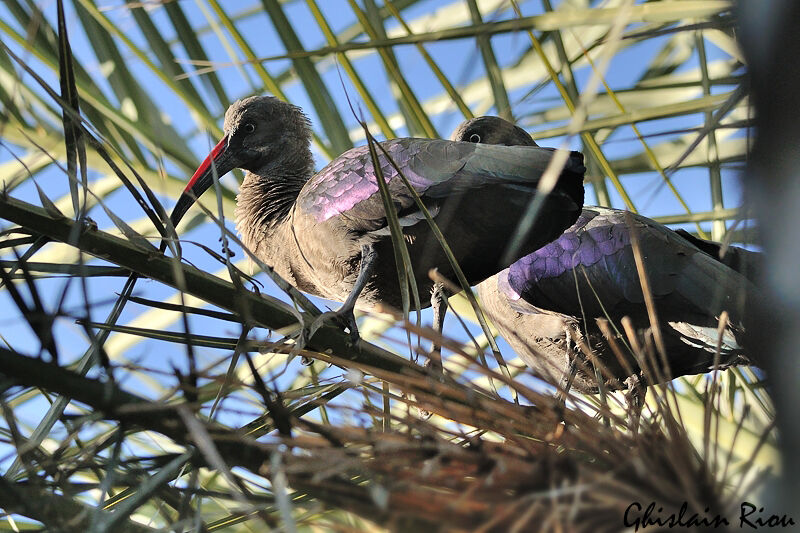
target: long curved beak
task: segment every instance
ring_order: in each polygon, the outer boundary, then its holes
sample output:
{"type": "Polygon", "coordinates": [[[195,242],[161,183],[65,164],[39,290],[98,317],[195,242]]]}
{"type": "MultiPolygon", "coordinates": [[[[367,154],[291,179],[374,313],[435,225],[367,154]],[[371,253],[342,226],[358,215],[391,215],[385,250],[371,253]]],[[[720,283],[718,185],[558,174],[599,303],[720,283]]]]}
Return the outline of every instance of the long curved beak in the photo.
{"type": "Polygon", "coordinates": [[[226,134],[216,145],[194,173],[173,209],[170,218],[175,228],[187,211],[200,196],[212,185],[215,171],[218,179],[236,167],[234,155],[228,148],[228,137],[226,134]]]}

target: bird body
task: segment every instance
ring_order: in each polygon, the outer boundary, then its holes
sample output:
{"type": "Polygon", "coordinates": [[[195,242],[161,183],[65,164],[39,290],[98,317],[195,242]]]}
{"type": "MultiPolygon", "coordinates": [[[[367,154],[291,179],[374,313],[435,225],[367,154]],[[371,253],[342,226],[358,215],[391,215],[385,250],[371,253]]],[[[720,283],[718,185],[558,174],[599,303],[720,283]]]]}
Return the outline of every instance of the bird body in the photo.
{"type": "MultiPolygon", "coordinates": [[[[626,344],[621,319],[628,316],[637,331],[652,334],[640,273],[635,261],[631,235],[635,232],[658,318],[671,377],[712,370],[718,345],[722,367],[749,361],[742,347],[742,325],[744,302],[759,299],[758,290],[748,278],[732,268],[740,265],[751,272],[757,269],[758,257],[732,246],[731,255],[719,258],[720,244],[682,235],[648,218],[621,210],[602,207],[585,207],[575,223],[556,240],[514,262],[511,266],[480,284],[478,289],[485,310],[500,332],[527,365],[555,383],[575,367],[574,361],[582,356],[581,343],[589,347],[602,367],[605,385],[611,389],[625,388],[628,376],[641,373],[642,368],[626,344]],[[597,323],[597,319],[609,320],[625,357],[620,361],[597,323]],[[729,320],[720,340],[717,330],[722,311],[729,312],[729,320]]],[[[504,145],[536,146],[527,132],[498,117],[481,117],[463,123],[453,134],[453,139],[504,145]]],[[[597,380],[589,365],[579,365],[572,386],[584,392],[597,391],[597,380]]]]}
{"type": "Polygon", "coordinates": [[[692,244],[742,275],[755,284],[759,284],[763,270],[763,257],[761,252],[748,250],[742,247],[726,245],[717,242],[699,238],[682,229],[675,231],[692,244]]]}
{"type": "MultiPolygon", "coordinates": [[[[382,143],[387,155],[379,155],[382,171],[406,239],[420,293],[430,290],[433,283],[428,276],[429,268],[438,268],[443,275],[454,278],[453,271],[398,171],[402,172],[442,229],[446,239],[471,283],[476,283],[502,269],[497,260],[506,243],[496,235],[511,235],[521,214],[534,194],[538,179],[549,161],[551,152],[542,149],[528,150],[426,139],[398,139],[382,143]],[[499,218],[487,205],[504,205],[505,217],[499,218]],[[444,219],[455,217],[457,224],[444,219]]],[[[352,149],[333,161],[302,186],[283,224],[271,224],[264,221],[256,206],[262,204],[263,178],[248,172],[237,206],[237,226],[247,246],[300,289],[332,300],[343,301],[351,291],[357,277],[362,245],[375,245],[378,255],[387,259],[377,264],[372,282],[365,286],[358,307],[369,308],[379,301],[400,307],[401,301],[389,229],[368,146],[352,149]]],[[[553,239],[577,212],[575,200],[565,197],[551,202],[547,208],[547,222],[536,229],[538,237],[527,244],[528,251],[553,239]],[[573,210],[561,213],[562,205],[573,210]]],[[[575,184],[582,179],[576,175],[575,184]]]]}
{"type": "MultiPolygon", "coordinates": [[[[219,176],[238,166],[247,171],[239,192],[236,211],[237,228],[245,245],[274,270],[302,291],[369,309],[380,301],[399,308],[402,302],[394,251],[376,171],[367,145],[349,150],[314,175],[308,121],[299,108],[270,97],[253,97],[234,103],[225,115],[225,136],[196,171],[171,215],[175,225],[198,195],[210,186],[215,171],[219,176]]],[[[471,285],[509,266],[498,261],[529,202],[536,196],[539,180],[554,152],[545,148],[492,146],[430,139],[394,139],[376,145],[378,162],[406,241],[420,295],[433,288],[427,272],[433,268],[454,279],[453,270],[414,199],[417,194],[437,224],[471,285]],[[406,177],[414,192],[409,191],[400,174],[406,177]]],[[[575,221],[583,203],[583,162],[580,153],[573,153],[552,193],[546,198],[541,214],[517,256],[528,253],[554,239],[575,221]]]]}
{"type": "MultiPolygon", "coordinates": [[[[479,293],[488,313],[503,335],[528,365],[547,376],[560,378],[576,355],[580,354],[578,343],[585,341],[608,371],[606,387],[622,388],[629,372],[613,353],[595,320],[606,319],[621,333],[621,317],[629,317],[638,332],[652,328],[631,241],[631,232],[636,232],[665,344],[671,375],[676,376],[707,372],[712,369],[719,339],[721,367],[748,362],[740,340],[744,298],[758,291],[750,281],[668,228],[647,218],[620,210],[598,207],[585,207],[576,223],[557,240],[519,260],[479,286],[479,293]],[[720,340],[716,332],[722,310],[729,312],[730,321],[720,340]]],[[[596,390],[595,376],[579,370],[573,386],[582,391],[596,390]]],[[[641,370],[635,358],[629,356],[627,363],[635,372],[641,370]]],[[[617,343],[624,349],[626,342],[622,335],[617,335],[617,343]]]]}

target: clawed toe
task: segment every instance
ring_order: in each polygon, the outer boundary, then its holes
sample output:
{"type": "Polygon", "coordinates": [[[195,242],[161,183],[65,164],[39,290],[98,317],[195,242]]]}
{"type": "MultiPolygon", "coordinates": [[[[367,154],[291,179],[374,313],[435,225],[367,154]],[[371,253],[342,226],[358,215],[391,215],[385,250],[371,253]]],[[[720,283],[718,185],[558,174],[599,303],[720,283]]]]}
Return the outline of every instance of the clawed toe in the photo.
{"type": "Polygon", "coordinates": [[[350,339],[352,343],[357,342],[360,338],[359,332],[354,314],[352,310],[344,309],[340,309],[336,311],[329,311],[322,314],[315,320],[311,327],[312,331],[314,331],[325,321],[331,321],[349,332],[350,339]]]}

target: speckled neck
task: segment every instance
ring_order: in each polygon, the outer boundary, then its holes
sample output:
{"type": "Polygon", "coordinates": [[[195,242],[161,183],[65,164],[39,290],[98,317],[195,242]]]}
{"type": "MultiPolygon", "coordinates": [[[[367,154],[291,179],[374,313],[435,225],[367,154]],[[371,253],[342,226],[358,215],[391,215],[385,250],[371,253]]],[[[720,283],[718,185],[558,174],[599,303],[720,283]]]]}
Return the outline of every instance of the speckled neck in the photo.
{"type": "Polygon", "coordinates": [[[291,210],[301,191],[313,173],[313,161],[310,150],[300,150],[293,153],[286,151],[273,161],[267,162],[254,172],[248,171],[238,193],[236,211],[237,227],[247,245],[254,248],[266,233],[270,233],[288,219],[291,210]]]}

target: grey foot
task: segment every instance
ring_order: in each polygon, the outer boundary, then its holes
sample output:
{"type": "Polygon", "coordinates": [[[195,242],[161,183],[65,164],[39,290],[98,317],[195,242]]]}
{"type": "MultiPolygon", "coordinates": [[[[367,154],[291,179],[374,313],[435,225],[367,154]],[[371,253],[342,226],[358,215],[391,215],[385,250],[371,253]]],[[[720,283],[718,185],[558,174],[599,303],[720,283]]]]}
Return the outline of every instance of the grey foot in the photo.
{"type": "Polygon", "coordinates": [[[352,309],[347,309],[341,308],[336,311],[330,311],[322,314],[317,320],[323,321],[330,320],[344,329],[348,330],[351,342],[356,343],[360,338],[360,337],[354,313],[352,309]]]}

